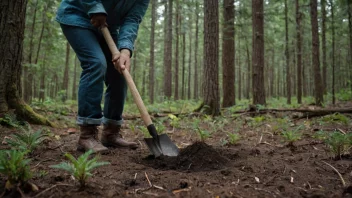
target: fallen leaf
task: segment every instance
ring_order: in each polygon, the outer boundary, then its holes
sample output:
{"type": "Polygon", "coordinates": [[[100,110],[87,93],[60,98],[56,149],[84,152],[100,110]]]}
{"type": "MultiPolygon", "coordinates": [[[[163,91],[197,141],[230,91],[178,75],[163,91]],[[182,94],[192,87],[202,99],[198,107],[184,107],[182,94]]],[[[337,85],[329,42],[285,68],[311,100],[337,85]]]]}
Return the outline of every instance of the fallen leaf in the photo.
{"type": "Polygon", "coordinates": [[[61,139],[59,135],[56,135],[54,136],[56,140],[60,140],[61,139]]]}
{"type": "Polygon", "coordinates": [[[68,134],[73,134],[77,132],[78,131],[74,128],[69,128],[67,131],[68,134]]]}

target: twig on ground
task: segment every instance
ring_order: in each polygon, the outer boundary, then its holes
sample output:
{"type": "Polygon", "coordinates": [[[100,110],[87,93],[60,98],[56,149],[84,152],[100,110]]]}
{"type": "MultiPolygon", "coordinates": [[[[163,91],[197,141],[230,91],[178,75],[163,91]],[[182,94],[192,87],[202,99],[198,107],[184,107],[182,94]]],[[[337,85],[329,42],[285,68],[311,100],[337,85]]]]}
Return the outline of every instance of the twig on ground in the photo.
{"type": "Polygon", "coordinates": [[[21,196],[21,198],[26,198],[25,194],[23,193],[19,186],[18,185],[17,190],[20,194],[21,196]]]}
{"type": "Polygon", "coordinates": [[[334,167],[330,164],[324,161],[321,161],[332,168],[338,175],[342,183],[343,187],[346,187],[346,183],[339,171],[334,167]]]}
{"type": "Polygon", "coordinates": [[[150,187],[152,187],[153,186],[148,177],[147,173],[145,171],[145,176],[148,182],[150,187]]]}
{"type": "Polygon", "coordinates": [[[258,144],[261,144],[263,136],[263,134],[261,134],[261,136],[258,142],[258,144]]]}
{"type": "Polygon", "coordinates": [[[47,192],[54,188],[58,186],[72,186],[74,185],[66,184],[56,184],[44,190],[33,197],[33,198],[38,197],[46,192],[47,192]]]}
{"type": "Polygon", "coordinates": [[[135,173],[134,180],[136,180],[137,174],[138,173],[135,173]]]}
{"type": "MultiPolygon", "coordinates": [[[[33,169],[40,165],[41,163],[53,160],[52,158],[48,158],[39,162],[34,166],[33,166],[32,170],[33,169]]],[[[55,159],[55,161],[56,161],[56,160],[55,159]]]]}

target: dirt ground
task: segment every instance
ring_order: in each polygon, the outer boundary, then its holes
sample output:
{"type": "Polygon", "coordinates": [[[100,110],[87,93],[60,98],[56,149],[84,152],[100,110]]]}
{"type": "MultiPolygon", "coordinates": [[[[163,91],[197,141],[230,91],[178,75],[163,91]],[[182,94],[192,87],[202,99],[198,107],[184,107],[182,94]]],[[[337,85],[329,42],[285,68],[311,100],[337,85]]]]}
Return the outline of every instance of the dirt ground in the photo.
{"type": "MultiPolygon", "coordinates": [[[[293,147],[285,144],[280,136],[273,133],[270,129],[270,123],[264,123],[254,127],[243,124],[239,133],[242,139],[235,145],[227,146],[221,145],[220,140],[226,136],[225,132],[219,131],[204,142],[198,142],[197,134],[188,131],[192,129],[176,129],[168,128],[167,133],[181,149],[181,154],[177,158],[165,157],[158,159],[154,159],[149,156],[149,152],[143,141],[143,135],[124,127],[123,136],[130,140],[136,140],[141,144],[138,150],[113,149],[106,155],[100,156],[102,161],[109,161],[111,165],[99,167],[93,172],[93,177],[89,179],[88,187],[80,190],[74,178],[61,170],[49,168],[50,165],[57,164],[65,160],[64,153],[69,152],[75,156],[81,155],[75,148],[79,133],[67,134],[67,128],[57,129],[49,129],[60,138],[49,141],[35,153],[30,167],[38,173],[31,181],[39,187],[39,192],[27,194],[31,197],[169,197],[308,197],[351,197],[352,189],[352,156],[343,156],[342,160],[335,160],[331,158],[324,143],[312,138],[312,134],[319,128],[325,127],[326,130],[338,128],[346,132],[351,132],[351,125],[326,125],[322,126],[314,125],[312,121],[310,126],[304,130],[302,140],[295,142],[293,147]],[[346,187],[342,187],[342,182],[337,173],[325,163],[330,164],[338,170],[346,182],[346,187]]],[[[0,136],[1,140],[16,130],[2,127],[0,136]]],[[[239,127],[232,117],[229,123],[224,127],[229,128],[239,127]]],[[[0,177],[0,186],[4,186],[5,178],[0,177]]],[[[295,124],[306,122],[308,120],[297,120],[295,124]]],[[[126,127],[133,121],[126,120],[126,127]]],[[[5,149],[6,145],[2,145],[0,149],[5,149]]],[[[41,126],[33,126],[35,130],[41,126]]],[[[0,188],[0,194],[4,191],[0,188]]]]}

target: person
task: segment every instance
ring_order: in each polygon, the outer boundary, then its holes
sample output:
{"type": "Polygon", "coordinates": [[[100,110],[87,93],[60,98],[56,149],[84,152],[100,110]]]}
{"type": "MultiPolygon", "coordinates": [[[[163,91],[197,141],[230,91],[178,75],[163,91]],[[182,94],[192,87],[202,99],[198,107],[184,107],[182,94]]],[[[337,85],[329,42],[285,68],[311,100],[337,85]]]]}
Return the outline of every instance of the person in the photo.
{"type": "Polygon", "coordinates": [[[80,127],[80,136],[78,142],[77,150],[83,151],[92,150],[97,153],[103,153],[108,151],[108,147],[118,147],[134,149],[138,148],[138,144],[134,142],[129,142],[123,139],[120,133],[123,120],[122,115],[127,89],[126,81],[123,76],[118,70],[130,69],[130,60],[134,47],[134,42],[137,36],[139,26],[148,8],[149,0],[63,0],[60,5],[57,12],[56,19],[59,23],[64,35],[75,52],[81,64],[82,71],[80,79],[78,95],[78,110],[77,123],[80,127]],[[112,57],[108,47],[100,30],[101,26],[107,26],[120,52],[112,57]],[[104,81],[106,86],[103,112],[101,107],[101,103],[103,95],[104,81]],[[103,129],[100,142],[98,138],[98,126],[103,125],[103,129]]]}

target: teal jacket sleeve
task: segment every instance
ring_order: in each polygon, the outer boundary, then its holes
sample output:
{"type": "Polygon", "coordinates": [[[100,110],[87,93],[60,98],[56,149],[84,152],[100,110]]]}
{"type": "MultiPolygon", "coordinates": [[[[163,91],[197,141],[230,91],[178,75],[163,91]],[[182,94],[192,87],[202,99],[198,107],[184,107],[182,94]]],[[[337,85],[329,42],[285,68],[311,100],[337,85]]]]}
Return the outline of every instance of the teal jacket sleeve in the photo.
{"type": "Polygon", "coordinates": [[[103,5],[101,2],[101,0],[81,0],[81,2],[85,11],[86,11],[89,16],[90,18],[92,14],[101,13],[108,15],[107,14],[103,5]]]}
{"type": "Polygon", "coordinates": [[[127,14],[124,18],[121,26],[120,26],[118,42],[118,48],[119,50],[124,49],[129,49],[132,56],[132,52],[134,48],[134,42],[137,37],[139,26],[145,14],[148,7],[149,1],[150,0],[137,0],[135,4],[127,14]]]}

